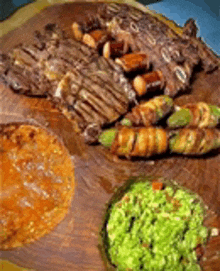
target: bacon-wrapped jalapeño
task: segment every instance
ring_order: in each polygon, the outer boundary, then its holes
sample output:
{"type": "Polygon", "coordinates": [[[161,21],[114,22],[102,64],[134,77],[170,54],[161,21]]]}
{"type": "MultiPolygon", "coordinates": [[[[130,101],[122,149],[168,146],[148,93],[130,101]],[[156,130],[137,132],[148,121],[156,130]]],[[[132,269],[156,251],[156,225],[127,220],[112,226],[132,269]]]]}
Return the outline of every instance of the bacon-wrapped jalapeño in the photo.
{"type": "Polygon", "coordinates": [[[217,129],[202,128],[204,129],[195,128],[195,129],[184,128],[178,130],[172,131],[170,136],[169,143],[169,147],[171,152],[189,155],[201,155],[209,152],[220,147],[220,131],[217,129]]]}
{"type": "Polygon", "coordinates": [[[211,105],[204,102],[200,102],[196,103],[192,103],[184,105],[182,108],[170,116],[167,122],[168,126],[172,128],[184,127],[189,127],[208,128],[212,128],[218,125],[220,118],[220,108],[215,105],[211,105]]]}
{"type": "Polygon", "coordinates": [[[99,140],[102,145],[109,148],[112,153],[121,156],[131,157],[135,156],[144,157],[149,157],[154,155],[161,154],[166,152],[168,148],[168,136],[166,130],[159,128],[151,127],[143,128],[139,128],[127,127],[123,126],[118,129],[114,128],[106,130],[100,135],[99,140]]]}
{"type": "Polygon", "coordinates": [[[137,125],[145,126],[147,127],[158,122],[159,120],[163,118],[169,113],[170,113],[173,108],[173,99],[166,95],[161,95],[154,98],[153,98],[146,102],[142,103],[138,105],[133,108],[131,113],[128,113],[122,121],[123,125],[128,118],[132,124],[137,125]]]}

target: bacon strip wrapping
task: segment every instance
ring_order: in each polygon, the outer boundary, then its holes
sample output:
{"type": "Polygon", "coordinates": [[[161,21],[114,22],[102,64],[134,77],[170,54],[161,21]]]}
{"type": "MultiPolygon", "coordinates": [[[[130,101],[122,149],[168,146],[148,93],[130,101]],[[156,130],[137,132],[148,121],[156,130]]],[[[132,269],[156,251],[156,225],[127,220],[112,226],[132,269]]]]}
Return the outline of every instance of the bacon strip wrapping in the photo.
{"type": "Polygon", "coordinates": [[[166,95],[161,95],[156,97],[155,97],[146,102],[144,102],[132,108],[132,112],[127,114],[125,118],[129,119],[130,120],[132,124],[137,125],[150,126],[153,124],[155,124],[173,110],[173,99],[166,95]]]}
{"type": "Polygon", "coordinates": [[[119,156],[134,157],[132,156],[139,157],[150,157],[154,155],[161,154],[166,152],[168,148],[168,135],[165,129],[159,128],[150,127],[144,128],[132,128],[124,126],[118,129],[112,129],[104,131],[99,137],[99,141],[105,146],[110,148],[111,153],[115,154],[119,156]]]}
{"type": "Polygon", "coordinates": [[[170,116],[167,122],[168,126],[172,128],[176,128],[185,126],[186,127],[210,128],[213,128],[217,126],[219,122],[220,118],[220,108],[215,105],[211,105],[204,102],[200,102],[196,103],[192,103],[184,105],[182,108],[170,116]]]}
{"type": "Polygon", "coordinates": [[[169,147],[172,153],[178,153],[188,155],[202,155],[220,147],[220,131],[217,129],[211,129],[205,128],[201,129],[197,128],[195,129],[183,128],[185,129],[180,129],[173,132],[171,132],[171,136],[169,140],[169,147]]]}

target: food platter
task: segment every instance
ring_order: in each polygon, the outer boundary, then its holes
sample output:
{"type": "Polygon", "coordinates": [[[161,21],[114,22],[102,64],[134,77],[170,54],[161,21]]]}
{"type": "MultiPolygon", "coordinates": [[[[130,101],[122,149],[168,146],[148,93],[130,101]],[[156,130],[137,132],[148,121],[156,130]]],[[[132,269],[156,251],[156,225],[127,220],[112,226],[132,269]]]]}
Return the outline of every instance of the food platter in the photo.
{"type": "MultiPolygon", "coordinates": [[[[88,270],[92,271],[105,270],[105,268],[99,248],[100,231],[107,204],[116,188],[120,186],[131,176],[148,175],[173,179],[185,187],[199,194],[210,209],[210,214],[206,221],[207,225],[220,228],[220,170],[219,166],[220,162],[219,150],[212,155],[206,155],[200,158],[186,157],[175,155],[162,157],[158,159],[132,160],[117,159],[101,146],[89,146],[84,144],[82,139],[75,131],[71,124],[49,101],[42,99],[30,98],[14,93],[4,85],[0,84],[0,123],[17,122],[23,122],[31,120],[44,126],[58,135],[64,142],[70,153],[75,164],[76,184],[75,194],[73,198],[71,207],[67,216],[52,232],[34,243],[21,248],[9,251],[1,251],[1,257],[24,267],[39,270],[88,270]]],[[[46,8],[39,12],[21,25],[0,38],[0,47],[3,52],[7,52],[21,42],[30,43],[33,38],[33,31],[42,29],[48,23],[56,23],[64,30],[71,35],[71,25],[73,21],[84,21],[86,13],[95,13],[99,4],[88,2],[75,2],[54,5],[46,8]]],[[[190,101],[203,101],[220,106],[220,71],[217,70],[210,74],[200,73],[194,79],[191,92],[176,98],[176,104],[181,105],[190,101]]],[[[204,256],[208,259],[203,262],[204,270],[219,270],[220,260],[220,235],[210,238],[204,256]]],[[[137,7],[143,7],[136,3],[137,7]]]]}

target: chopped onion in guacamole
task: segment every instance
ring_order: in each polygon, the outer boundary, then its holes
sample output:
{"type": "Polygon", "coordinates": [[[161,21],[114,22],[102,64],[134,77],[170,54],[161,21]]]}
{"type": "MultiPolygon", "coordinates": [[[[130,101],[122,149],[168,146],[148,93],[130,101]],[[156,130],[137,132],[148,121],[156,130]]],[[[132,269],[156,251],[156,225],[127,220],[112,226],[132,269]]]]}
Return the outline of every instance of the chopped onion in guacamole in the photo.
{"type": "Polygon", "coordinates": [[[172,188],[168,186],[161,190],[153,190],[151,182],[138,182],[133,184],[120,200],[113,204],[109,212],[109,217],[106,230],[107,232],[107,240],[108,254],[111,261],[118,271],[126,271],[130,270],[135,271],[143,270],[150,271],[183,271],[194,271],[201,270],[197,260],[195,249],[198,245],[204,244],[207,238],[208,233],[208,229],[203,226],[203,222],[204,210],[197,196],[178,188],[176,191],[172,188]]]}

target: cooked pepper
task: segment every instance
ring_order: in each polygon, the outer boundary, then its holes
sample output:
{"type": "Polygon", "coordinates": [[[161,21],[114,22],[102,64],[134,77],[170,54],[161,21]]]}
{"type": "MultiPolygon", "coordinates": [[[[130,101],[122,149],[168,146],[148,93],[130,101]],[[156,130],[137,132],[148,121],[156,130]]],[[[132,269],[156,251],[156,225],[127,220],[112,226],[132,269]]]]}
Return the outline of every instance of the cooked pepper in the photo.
{"type": "Polygon", "coordinates": [[[220,147],[220,131],[216,129],[208,129],[210,128],[198,129],[200,128],[194,129],[185,128],[172,132],[171,133],[171,137],[169,140],[169,145],[171,152],[184,154],[191,155],[201,155],[209,152],[214,149],[216,149],[220,147]]]}
{"type": "Polygon", "coordinates": [[[133,156],[148,157],[166,152],[168,145],[168,138],[166,130],[159,128],[150,127],[146,128],[121,127],[118,129],[112,129],[106,130],[100,135],[99,140],[102,145],[110,149],[111,152],[120,156],[133,156]]]}
{"type": "Polygon", "coordinates": [[[186,126],[189,127],[208,128],[212,128],[218,125],[220,118],[220,108],[215,105],[211,105],[203,102],[198,102],[200,103],[185,104],[181,109],[170,116],[167,123],[169,127],[175,128],[180,127],[186,126]]]}
{"type": "Polygon", "coordinates": [[[161,95],[154,98],[153,98],[146,102],[142,103],[138,105],[133,108],[131,113],[127,114],[126,118],[124,119],[129,119],[133,124],[138,125],[151,126],[151,125],[156,123],[161,119],[167,115],[169,113],[170,113],[173,108],[173,99],[166,95],[161,95]]]}

